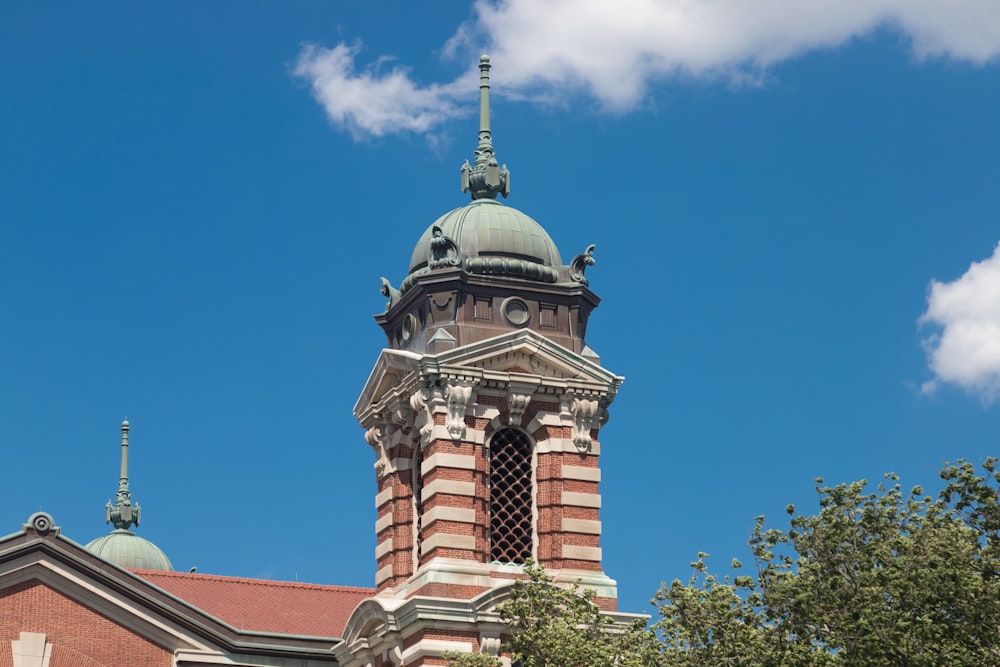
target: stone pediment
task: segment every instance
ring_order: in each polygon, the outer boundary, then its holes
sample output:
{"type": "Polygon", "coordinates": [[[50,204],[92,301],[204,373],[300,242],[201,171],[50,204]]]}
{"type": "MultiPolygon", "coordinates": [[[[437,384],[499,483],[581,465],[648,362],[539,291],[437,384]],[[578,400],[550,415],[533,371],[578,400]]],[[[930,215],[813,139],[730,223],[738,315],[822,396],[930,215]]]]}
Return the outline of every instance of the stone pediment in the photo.
{"type": "Polygon", "coordinates": [[[585,357],[566,348],[531,330],[523,329],[436,354],[422,355],[384,348],[354,408],[355,417],[363,423],[376,403],[383,404],[395,394],[402,400],[426,381],[444,377],[462,377],[472,380],[506,377],[515,374],[614,392],[623,379],[585,357]]]}
{"type": "Polygon", "coordinates": [[[463,366],[490,371],[536,375],[549,378],[572,379],[603,384],[618,384],[622,379],[601,366],[529,329],[523,329],[441,353],[435,357],[440,366],[463,366]]]}

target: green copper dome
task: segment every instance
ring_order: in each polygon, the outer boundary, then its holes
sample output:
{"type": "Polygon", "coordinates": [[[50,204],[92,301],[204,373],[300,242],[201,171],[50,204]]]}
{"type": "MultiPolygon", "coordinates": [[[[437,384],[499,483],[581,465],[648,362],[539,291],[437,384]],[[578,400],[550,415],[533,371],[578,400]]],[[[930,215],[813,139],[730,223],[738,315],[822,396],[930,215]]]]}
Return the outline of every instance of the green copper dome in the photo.
{"type": "Polygon", "coordinates": [[[557,248],[545,230],[534,219],[514,208],[505,206],[495,199],[475,199],[466,206],[452,211],[442,216],[425,231],[416,244],[410,263],[410,273],[427,266],[432,253],[432,242],[436,229],[454,243],[460,253],[469,260],[477,258],[506,258],[553,268],[561,267],[562,262],[557,248]]]}
{"type": "Polygon", "coordinates": [[[397,289],[383,276],[381,293],[388,298],[387,313],[411,289],[419,283],[437,280],[434,274],[447,276],[458,270],[468,276],[486,277],[508,279],[550,284],[590,285],[584,275],[586,267],[594,264],[592,245],[564,266],[557,247],[540,224],[522,212],[497,201],[498,195],[507,198],[510,193],[511,175],[506,166],[499,163],[493,148],[489,117],[490,59],[484,54],[480,59],[480,127],[473,165],[467,159],[461,168],[461,191],[470,195],[472,202],[442,215],[422,233],[413,250],[407,275],[397,289]]]}
{"type": "Polygon", "coordinates": [[[106,523],[112,523],[115,529],[108,535],[96,539],[87,544],[85,548],[92,553],[114,564],[127,569],[145,569],[167,571],[173,571],[172,565],[162,550],[151,542],[135,535],[129,528],[139,525],[141,509],[138,503],[132,504],[128,475],[129,423],[126,419],[121,426],[121,462],[119,482],[115,503],[108,502],[105,508],[106,523]]]}
{"type": "Polygon", "coordinates": [[[172,565],[163,551],[151,542],[136,535],[132,531],[124,529],[116,529],[107,535],[96,539],[85,546],[87,550],[105,560],[125,569],[141,569],[167,571],[173,571],[172,565]]]}

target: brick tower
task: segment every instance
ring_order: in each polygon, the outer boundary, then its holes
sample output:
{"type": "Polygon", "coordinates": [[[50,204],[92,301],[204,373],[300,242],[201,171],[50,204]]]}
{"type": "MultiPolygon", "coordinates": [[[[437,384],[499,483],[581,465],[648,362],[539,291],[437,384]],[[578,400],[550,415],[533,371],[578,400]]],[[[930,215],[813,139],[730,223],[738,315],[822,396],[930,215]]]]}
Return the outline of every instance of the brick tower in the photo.
{"type": "Polygon", "coordinates": [[[496,200],[509,194],[510,172],[494,156],[489,116],[489,57],[480,58],[480,127],[474,165],[462,165],[462,191],[471,193],[472,202],[437,219],[417,241],[408,273],[397,291],[384,277],[382,292],[390,301],[376,318],[388,340],[353,411],[376,455],[377,597],[361,604],[348,626],[338,657],[344,666],[443,664],[442,651],[479,649],[496,654],[503,629],[491,611],[529,557],[540,564],[559,582],[578,582],[597,591],[599,604],[609,612],[617,609],[616,583],[602,571],[598,431],[623,379],[604,369],[584,339],[589,315],[599,302],[583,274],[594,262],[592,245],[566,265],[545,230],[530,217],[496,200]]]}

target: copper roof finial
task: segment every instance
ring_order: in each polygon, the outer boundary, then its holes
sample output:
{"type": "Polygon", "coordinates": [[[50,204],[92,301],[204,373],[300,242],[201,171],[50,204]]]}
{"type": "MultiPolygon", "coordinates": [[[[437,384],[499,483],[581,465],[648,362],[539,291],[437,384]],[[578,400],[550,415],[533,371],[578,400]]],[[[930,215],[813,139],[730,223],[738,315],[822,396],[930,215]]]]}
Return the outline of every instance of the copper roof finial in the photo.
{"type": "Polygon", "coordinates": [[[472,199],[488,198],[495,199],[499,193],[505,198],[509,195],[510,176],[505,164],[499,168],[493,149],[490,121],[490,112],[489,99],[490,81],[489,72],[491,68],[489,55],[480,56],[480,124],[478,144],[475,153],[475,164],[473,168],[466,159],[462,167],[462,192],[471,192],[472,199]]]}
{"type": "Polygon", "coordinates": [[[106,523],[113,523],[116,529],[127,530],[133,525],[138,526],[140,517],[140,508],[138,504],[132,505],[128,480],[128,434],[130,430],[130,423],[126,420],[121,423],[122,438],[121,445],[121,462],[119,483],[116,495],[116,501],[113,506],[109,500],[106,506],[106,523]]]}

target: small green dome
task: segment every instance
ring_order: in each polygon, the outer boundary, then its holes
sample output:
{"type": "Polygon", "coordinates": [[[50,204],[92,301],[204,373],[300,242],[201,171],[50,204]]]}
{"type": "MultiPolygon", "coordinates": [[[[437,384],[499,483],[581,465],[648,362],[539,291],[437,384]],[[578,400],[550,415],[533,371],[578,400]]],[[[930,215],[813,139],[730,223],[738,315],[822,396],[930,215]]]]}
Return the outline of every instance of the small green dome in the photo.
{"type": "MultiPolygon", "coordinates": [[[[496,258],[503,258],[558,269],[562,263],[557,247],[539,223],[517,209],[505,206],[496,200],[485,198],[474,200],[466,206],[454,210],[442,216],[425,231],[416,244],[411,260],[409,272],[413,273],[428,265],[435,228],[452,241],[465,258],[470,260],[496,258]]],[[[543,271],[547,275],[555,272],[543,271]]]]}
{"type": "Polygon", "coordinates": [[[99,557],[125,569],[141,569],[165,571],[174,571],[170,561],[161,549],[151,542],[136,535],[132,531],[124,529],[116,529],[108,535],[96,539],[86,545],[86,549],[99,557]]]}

